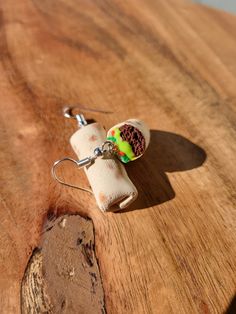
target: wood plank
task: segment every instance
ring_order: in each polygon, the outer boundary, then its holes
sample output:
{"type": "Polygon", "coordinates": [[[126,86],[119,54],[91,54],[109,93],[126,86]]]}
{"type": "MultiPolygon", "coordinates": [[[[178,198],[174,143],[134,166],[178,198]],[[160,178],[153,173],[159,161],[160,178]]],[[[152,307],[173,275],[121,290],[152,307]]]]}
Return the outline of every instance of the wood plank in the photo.
{"type": "MultiPolygon", "coordinates": [[[[8,0],[0,3],[0,66],[1,124],[0,159],[1,163],[0,280],[0,303],[1,313],[19,313],[21,283],[27,264],[34,249],[39,246],[44,224],[49,214],[59,216],[66,213],[76,213],[91,218],[94,224],[96,254],[99,263],[105,296],[106,309],[108,313],[221,313],[232,307],[236,284],[235,158],[236,88],[236,17],[232,15],[182,0],[139,0],[123,1],[27,0],[18,1],[8,0]],[[107,129],[116,123],[132,117],[137,117],[146,121],[152,131],[151,146],[143,158],[127,166],[128,172],[140,190],[140,197],[130,210],[120,213],[103,213],[98,210],[93,198],[84,193],[59,186],[51,178],[50,169],[54,160],[64,156],[73,156],[68,140],[70,136],[76,129],[76,125],[63,118],[60,111],[66,103],[78,104],[112,113],[87,112],[86,116],[102,123],[107,129]]],[[[86,185],[86,179],[83,173],[69,169],[66,174],[68,179],[86,185]]]]}
{"type": "Polygon", "coordinates": [[[105,314],[104,303],[104,297],[100,275],[96,257],[94,253],[94,239],[93,226],[90,220],[83,218],[78,215],[64,215],[56,219],[51,219],[45,228],[41,245],[41,249],[35,250],[30,260],[22,282],[22,293],[21,297],[22,303],[21,309],[23,314],[54,313],[100,313],[105,314]]]}

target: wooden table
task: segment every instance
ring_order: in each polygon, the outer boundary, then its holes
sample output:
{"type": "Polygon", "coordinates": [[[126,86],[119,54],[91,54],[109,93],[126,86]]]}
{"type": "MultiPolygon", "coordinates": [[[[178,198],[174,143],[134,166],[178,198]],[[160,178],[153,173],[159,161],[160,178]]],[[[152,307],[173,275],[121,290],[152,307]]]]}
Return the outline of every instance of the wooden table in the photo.
{"type": "MultiPolygon", "coordinates": [[[[236,263],[236,220],[235,209],[236,159],[236,16],[181,0],[82,1],[78,0],[10,0],[1,2],[0,56],[1,134],[1,156],[0,287],[0,313],[19,313],[22,302],[21,284],[27,264],[34,249],[41,246],[42,235],[48,222],[61,215],[75,213],[89,218],[89,235],[93,241],[92,223],[95,237],[96,271],[101,278],[107,313],[225,313],[235,313],[236,263]],[[101,213],[93,198],[86,193],[60,186],[51,179],[50,170],[53,161],[64,156],[74,156],[68,140],[77,125],[61,116],[61,108],[68,103],[95,109],[95,113],[83,111],[87,117],[99,121],[107,128],[130,117],[137,117],[146,121],[151,129],[151,145],[142,159],[127,166],[128,173],[139,189],[139,199],[129,210],[119,213],[101,213]]],[[[88,184],[83,172],[69,169],[66,178],[88,184]]],[[[88,303],[97,295],[78,284],[73,288],[79,297],[82,290],[88,303]]],[[[60,313],[71,313],[70,301],[66,300],[60,313]]],[[[48,289],[61,289],[62,283],[55,284],[48,289]]],[[[90,310],[101,314],[102,309],[90,310]]],[[[78,222],[78,230],[85,228],[78,222]]]]}

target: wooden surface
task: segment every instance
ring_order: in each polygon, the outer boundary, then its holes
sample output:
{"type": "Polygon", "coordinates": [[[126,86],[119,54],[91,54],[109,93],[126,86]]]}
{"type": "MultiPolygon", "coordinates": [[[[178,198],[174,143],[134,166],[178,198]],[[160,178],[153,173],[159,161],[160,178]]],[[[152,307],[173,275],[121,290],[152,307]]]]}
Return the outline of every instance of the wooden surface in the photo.
{"type": "MultiPolygon", "coordinates": [[[[95,248],[102,278],[107,313],[221,313],[235,310],[236,270],[235,160],[236,146],[236,62],[236,17],[228,14],[180,0],[171,1],[151,0],[112,1],[50,0],[9,0],[0,2],[1,23],[0,36],[1,155],[0,260],[0,303],[1,313],[20,313],[20,284],[33,249],[39,246],[44,222],[49,217],[66,213],[77,213],[92,218],[95,232],[95,248]],[[90,112],[85,115],[99,121],[107,128],[130,117],[135,117],[145,120],[153,131],[150,147],[144,158],[127,166],[128,172],[140,191],[139,201],[128,211],[116,214],[99,212],[93,198],[87,194],[59,186],[51,178],[50,169],[54,160],[64,156],[73,156],[68,140],[70,136],[76,129],[76,125],[62,116],[61,109],[65,103],[78,103],[90,108],[111,112],[109,114],[90,112]]],[[[74,180],[86,185],[86,178],[82,172],[69,169],[65,172],[68,180],[74,180]]]]}
{"type": "Polygon", "coordinates": [[[58,313],[64,314],[75,313],[80,313],[105,314],[104,294],[100,275],[96,257],[94,253],[94,238],[93,225],[91,220],[83,218],[78,215],[64,215],[49,221],[42,238],[41,248],[35,250],[29,262],[22,282],[21,295],[21,304],[22,314],[32,314],[45,313],[49,314],[58,313]]]}

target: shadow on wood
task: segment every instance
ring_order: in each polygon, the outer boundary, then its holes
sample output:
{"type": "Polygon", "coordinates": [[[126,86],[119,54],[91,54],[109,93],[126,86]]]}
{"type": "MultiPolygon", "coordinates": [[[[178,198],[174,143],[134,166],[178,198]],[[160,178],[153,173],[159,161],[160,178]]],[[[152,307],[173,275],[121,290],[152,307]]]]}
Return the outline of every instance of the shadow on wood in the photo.
{"type": "Polygon", "coordinates": [[[139,196],[137,200],[127,211],[145,208],[157,205],[173,199],[175,196],[175,192],[165,172],[175,172],[191,170],[202,165],[206,159],[206,153],[202,148],[180,135],[164,131],[155,130],[151,130],[151,138],[150,145],[145,154],[141,159],[127,165],[127,170],[130,177],[136,186],[139,192],[139,196]]]}
{"type": "Polygon", "coordinates": [[[229,306],[225,312],[225,314],[235,314],[236,312],[236,294],[232,299],[229,305],[229,306]]]}

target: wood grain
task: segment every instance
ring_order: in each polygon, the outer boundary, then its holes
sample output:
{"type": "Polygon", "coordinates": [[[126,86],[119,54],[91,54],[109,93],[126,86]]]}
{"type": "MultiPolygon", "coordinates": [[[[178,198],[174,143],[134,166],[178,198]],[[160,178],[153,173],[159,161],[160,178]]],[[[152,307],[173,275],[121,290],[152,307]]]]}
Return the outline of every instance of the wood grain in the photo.
{"type": "Polygon", "coordinates": [[[94,235],[92,222],[77,215],[63,215],[63,216],[49,220],[44,232],[40,249],[35,250],[29,262],[22,282],[21,295],[21,304],[22,314],[61,313],[71,314],[76,313],[90,313],[94,314],[98,313],[105,314],[104,303],[104,295],[98,266],[94,250],[94,235]]]}
{"type": "MultiPolygon", "coordinates": [[[[1,164],[0,279],[0,303],[1,313],[20,313],[20,287],[26,266],[35,247],[39,245],[44,223],[48,215],[60,215],[64,213],[77,213],[91,218],[94,224],[96,252],[102,277],[107,313],[223,313],[233,309],[236,286],[236,223],[235,219],[236,89],[236,17],[229,14],[181,0],[82,1],[78,0],[9,0],[0,2],[0,115],[1,123],[0,160],[1,164]],[[73,155],[68,140],[70,136],[76,129],[76,125],[62,117],[61,110],[65,103],[79,104],[112,113],[87,112],[86,116],[102,123],[107,129],[119,121],[134,117],[145,120],[152,130],[151,146],[143,158],[127,166],[130,175],[139,188],[140,196],[135,205],[127,212],[102,214],[97,208],[94,200],[85,193],[59,186],[51,179],[50,170],[53,161],[61,157],[73,155]]],[[[66,169],[67,178],[86,185],[86,178],[82,172],[66,169]]]]}
{"type": "Polygon", "coordinates": [[[43,258],[42,254],[40,250],[35,250],[33,253],[31,258],[27,266],[24,277],[22,281],[21,296],[21,312],[24,314],[30,313],[34,314],[39,313],[52,313],[52,306],[50,298],[49,298],[46,285],[44,281],[43,270],[43,258]]]}

